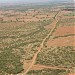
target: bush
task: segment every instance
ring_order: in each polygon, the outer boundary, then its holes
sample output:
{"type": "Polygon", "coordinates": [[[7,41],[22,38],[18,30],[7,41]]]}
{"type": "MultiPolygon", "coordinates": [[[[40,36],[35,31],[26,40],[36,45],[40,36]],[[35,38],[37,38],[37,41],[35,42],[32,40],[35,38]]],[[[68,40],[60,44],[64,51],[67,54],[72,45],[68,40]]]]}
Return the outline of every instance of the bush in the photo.
{"type": "Polygon", "coordinates": [[[12,53],[11,52],[6,50],[5,52],[0,53],[0,70],[1,70],[7,73],[12,74],[16,74],[22,71],[23,69],[22,65],[23,65],[20,61],[20,57],[19,56],[15,56],[17,55],[12,53]]]}
{"type": "Polygon", "coordinates": [[[40,64],[50,66],[54,66],[63,67],[67,68],[65,67],[70,68],[71,68],[75,66],[75,57],[74,59],[75,55],[74,47],[70,46],[65,46],[67,47],[54,47],[47,49],[42,50],[38,55],[37,58],[36,64],[40,64]]]}
{"type": "Polygon", "coordinates": [[[33,70],[27,73],[29,74],[26,75],[68,75],[66,74],[70,71],[60,70],[56,69],[58,70],[54,69],[56,70],[49,69],[43,69],[41,70],[33,70]]]}

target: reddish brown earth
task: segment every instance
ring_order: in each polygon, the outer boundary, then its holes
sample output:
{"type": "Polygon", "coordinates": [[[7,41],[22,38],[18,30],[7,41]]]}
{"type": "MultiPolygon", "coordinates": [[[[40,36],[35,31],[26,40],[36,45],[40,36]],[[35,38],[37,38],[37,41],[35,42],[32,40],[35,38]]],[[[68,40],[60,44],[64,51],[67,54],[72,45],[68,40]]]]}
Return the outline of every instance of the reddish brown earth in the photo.
{"type": "Polygon", "coordinates": [[[67,75],[75,75],[75,73],[73,74],[74,73],[70,74],[67,75]]]}
{"type": "Polygon", "coordinates": [[[57,30],[52,34],[55,36],[62,36],[68,34],[75,34],[75,33],[74,29],[75,31],[75,26],[61,26],[57,28],[57,30]]]}
{"type": "Polygon", "coordinates": [[[16,22],[12,22],[10,23],[0,23],[0,30],[11,29],[11,28],[15,28],[19,26],[21,26],[25,23],[23,22],[18,22],[14,23],[16,22]]]}
{"type": "Polygon", "coordinates": [[[54,39],[50,39],[47,41],[47,45],[48,47],[53,46],[75,46],[75,36],[70,36],[66,37],[62,37],[54,39]]]}
{"type": "MultiPolygon", "coordinates": [[[[53,66],[47,66],[38,64],[36,65],[32,65],[34,66],[30,69],[33,70],[41,70],[46,68],[53,69],[57,69],[64,70],[68,70],[67,68],[57,67],[58,66],[51,67],[53,66]]],[[[68,69],[70,70],[72,69],[68,69]]]]}
{"type": "Polygon", "coordinates": [[[62,19],[70,19],[75,18],[74,16],[62,16],[62,19]]]}

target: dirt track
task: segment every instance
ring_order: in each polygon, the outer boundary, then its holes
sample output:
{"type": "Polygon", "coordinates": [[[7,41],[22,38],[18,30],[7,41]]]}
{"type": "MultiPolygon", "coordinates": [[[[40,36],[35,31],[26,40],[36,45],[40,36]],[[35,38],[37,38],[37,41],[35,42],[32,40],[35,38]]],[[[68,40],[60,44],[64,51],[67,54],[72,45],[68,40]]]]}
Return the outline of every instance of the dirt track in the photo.
{"type": "Polygon", "coordinates": [[[51,69],[55,69],[66,70],[70,70],[72,69],[62,68],[55,66],[54,67],[50,66],[39,65],[35,65],[30,69],[32,70],[36,70],[48,68],[51,69]]]}
{"type": "Polygon", "coordinates": [[[43,47],[44,46],[44,42],[48,39],[51,34],[52,36],[52,33],[56,27],[58,22],[60,18],[57,18],[57,17],[60,13],[60,11],[56,17],[56,19],[54,19],[54,20],[51,24],[53,27],[49,33],[43,40],[39,48],[38,49],[38,50],[35,54],[32,60],[31,64],[27,70],[22,74],[19,75],[26,75],[30,70],[35,63],[37,56],[40,51],[43,47]]]}
{"type": "MultiPolygon", "coordinates": [[[[59,12],[53,21],[50,25],[53,26],[53,27],[47,36],[45,37],[40,45],[40,48],[39,46],[38,50],[33,57],[33,58],[30,65],[29,66],[25,72],[24,70],[24,73],[19,74],[22,75],[26,75],[31,69],[32,71],[32,68],[36,65],[34,65],[38,54],[42,49],[44,46],[45,41],[50,37],[51,34],[52,36],[53,32],[57,26],[57,24],[60,19],[59,14],[60,16],[61,12],[59,12]]],[[[69,70],[67,68],[63,68],[53,67],[48,66],[50,67],[46,66],[40,66],[40,68],[45,68],[56,69],[60,69],[69,70]]],[[[19,75],[18,73],[17,75],[19,75]]],[[[25,65],[24,64],[24,66],[25,66],[25,65]]]]}

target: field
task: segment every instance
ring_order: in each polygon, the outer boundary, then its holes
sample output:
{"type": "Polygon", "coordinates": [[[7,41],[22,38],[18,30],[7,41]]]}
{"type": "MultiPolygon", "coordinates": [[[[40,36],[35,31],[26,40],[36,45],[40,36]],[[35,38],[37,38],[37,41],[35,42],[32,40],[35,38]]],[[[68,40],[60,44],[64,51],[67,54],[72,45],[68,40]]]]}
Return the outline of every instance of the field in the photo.
{"type": "Polygon", "coordinates": [[[73,10],[61,10],[67,7],[68,5],[73,6],[70,4],[64,5],[64,8],[62,2],[59,6],[59,3],[55,4],[57,5],[48,5],[50,4],[44,5],[34,5],[34,9],[32,5],[31,4],[30,8],[26,6],[26,10],[24,5],[22,8],[22,9],[15,6],[15,8],[11,9],[13,7],[9,7],[9,9],[5,7],[4,8],[0,8],[0,75],[67,75],[73,73],[75,73],[75,26],[74,21],[75,23],[75,18],[74,16],[75,14],[73,10]]]}

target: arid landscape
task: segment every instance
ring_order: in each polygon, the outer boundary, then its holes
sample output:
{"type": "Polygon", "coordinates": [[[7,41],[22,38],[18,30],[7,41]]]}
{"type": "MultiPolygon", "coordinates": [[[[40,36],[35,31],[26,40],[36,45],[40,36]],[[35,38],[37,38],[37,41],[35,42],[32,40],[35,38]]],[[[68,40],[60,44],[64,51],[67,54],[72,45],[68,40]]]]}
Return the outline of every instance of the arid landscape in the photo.
{"type": "Polygon", "coordinates": [[[69,2],[62,1],[64,2],[55,2],[57,3],[52,2],[37,4],[21,5],[10,5],[6,7],[4,6],[0,6],[0,75],[75,75],[75,22],[75,16],[74,18],[75,12],[74,4],[75,3],[67,1],[69,2]]]}

